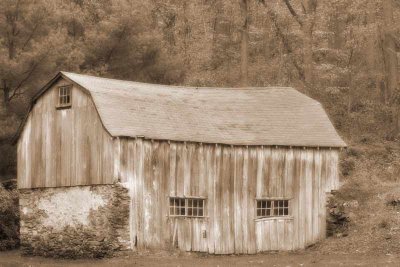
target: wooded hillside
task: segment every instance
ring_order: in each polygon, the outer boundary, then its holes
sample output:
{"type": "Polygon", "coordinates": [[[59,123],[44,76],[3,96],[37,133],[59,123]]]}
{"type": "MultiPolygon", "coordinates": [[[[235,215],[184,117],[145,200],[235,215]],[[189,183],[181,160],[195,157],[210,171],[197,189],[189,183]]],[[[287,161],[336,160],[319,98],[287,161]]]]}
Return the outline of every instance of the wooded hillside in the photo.
{"type": "Polygon", "coordinates": [[[26,109],[31,96],[59,70],[87,73],[121,79],[166,84],[200,86],[292,86],[323,103],[338,130],[350,145],[365,139],[396,141],[400,131],[399,57],[400,53],[400,0],[394,0],[318,0],[238,0],[234,1],[214,0],[181,1],[177,0],[97,0],[54,0],[2,0],[0,4],[0,117],[0,148],[2,156],[0,175],[11,175],[15,174],[15,147],[10,146],[10,141],[26,109]]]}

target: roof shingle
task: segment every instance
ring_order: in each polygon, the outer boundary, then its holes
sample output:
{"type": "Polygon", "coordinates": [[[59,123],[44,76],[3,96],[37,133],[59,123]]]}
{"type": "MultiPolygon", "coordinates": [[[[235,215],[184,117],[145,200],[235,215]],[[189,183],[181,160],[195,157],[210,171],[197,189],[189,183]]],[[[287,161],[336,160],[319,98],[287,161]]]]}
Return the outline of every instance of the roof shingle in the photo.
{"type": "Polygon", "coordinates": [[[143,136],[150,139],[154,139],[240,145],[267,145],[341,147],[346,146],[345,142],[340,138],[320,103],[312,99],[292,88],[273,87],[261,88],[203,88],[157,85],[102,78],[66,72],[62,72],[62,75],[78,84],[90,92],[106,129],[114,136],[143,136]]]}

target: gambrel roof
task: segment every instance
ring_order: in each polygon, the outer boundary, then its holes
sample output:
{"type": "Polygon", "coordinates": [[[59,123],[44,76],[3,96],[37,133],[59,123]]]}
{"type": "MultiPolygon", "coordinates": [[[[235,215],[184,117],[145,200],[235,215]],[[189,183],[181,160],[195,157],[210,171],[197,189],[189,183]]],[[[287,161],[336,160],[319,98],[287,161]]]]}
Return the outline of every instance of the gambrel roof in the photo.
{"type": "Polygon", "coordinates": [[[272,145],[295,146],[328,147],[342,147],[346,146],[345,142],[341,139],[320,103],[292,88],[284,87],[216,88],[190,87],[159,85],[103,78],[66,72],[60,72],[59,76],[76,83],[90,93],[106,130],[113,136],[143,137],[150,139],[241,145],[272,145]]]}

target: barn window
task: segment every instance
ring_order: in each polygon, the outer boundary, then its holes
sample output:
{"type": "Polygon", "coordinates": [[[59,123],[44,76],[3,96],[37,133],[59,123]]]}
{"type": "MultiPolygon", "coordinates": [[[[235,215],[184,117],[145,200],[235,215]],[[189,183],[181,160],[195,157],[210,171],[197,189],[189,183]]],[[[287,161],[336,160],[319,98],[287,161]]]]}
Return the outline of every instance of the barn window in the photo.
{"type": "Polygon", "coordinates": [[[203,217],[204,211],[204,199],[188,199],[187,202],[188,202],[187,209],[187,216],[198,217],[203,217]]]}
{"type": "Polygon", "coordinates": [[[185,199],[183,198],[170,198],[170,215],[173,216],[185,216],[186,213],[185,208],[185,199]]]}
{"type": "Polygon", "coordinates": [[[59,89],[58,98],[58,107],[61,108],[66,108],[71,106],[71,92],[72,86],[70,85],[66,85],[68,86],[61,86],[57,89],[59,89]]]}
{"type": "Polygon", "coordinates": [[[205,199],[201,198],[186,198],[174,197],[170,197],[169,202],[169,215],[172,216],[198,217],[204,217],[205,215],[205,199]]]}
{"type": "Polygon", "coordinates": [[[266,200],[257,200],[257,218],[271,217],[284,216],[288,216],[289,214],[289,200],[268,200],[264,199],[266,200]]]}

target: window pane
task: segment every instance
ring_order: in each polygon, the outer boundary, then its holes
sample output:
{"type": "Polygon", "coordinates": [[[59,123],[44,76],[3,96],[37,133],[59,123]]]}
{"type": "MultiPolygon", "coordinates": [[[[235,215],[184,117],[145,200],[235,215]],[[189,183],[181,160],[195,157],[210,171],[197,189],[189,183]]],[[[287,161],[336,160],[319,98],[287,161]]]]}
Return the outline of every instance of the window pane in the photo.
{"type": "Polygon", "coordinates": [[[285,208],[284,211],[284,215],[288,215],[288,208],[285,208]]]}
{"type": "Polygon", "coordinates": [[[185,203],[183,202],[182,204],[182,199],[178,198],[170,198],[170,214],[173,215],[177,216],[180,215],[185,215],[185,208],[183,204],[185,203]]]}
{"type": "Polygon", "coordinates": [[[205,200],[203,199],[177,198],[179,197],[170,197],[169,201],[170,209],[170,215],[179,216],[199,217],[203,217],[205,213],[204,210],[205,200]]]}
{"type": "Polygon", "coordinates": [[[266,216],[271,216],[271,209],[266,209],[265,217],[266,216]]]}
{"type": "Polygon", "coordinates": [[[277,201],[274,201],[273,214],[274,216],[278,216],[279,215],[278,210],[278,205],[277,201]]]}
{"type": "Polygon", "coordinates": [[[71,104],[71,86],[61,86],[63,87],[59,87],[58,97],[58,101],[59,105],[63,106],[67,106],[71,104]]]}
{"type": "Polygon", "coordinates": [[[256,216],[260,218],[261,217],[281,216],[285,216],[289,215],[289,200],[257,200],[256,207],[256,216]]]}

